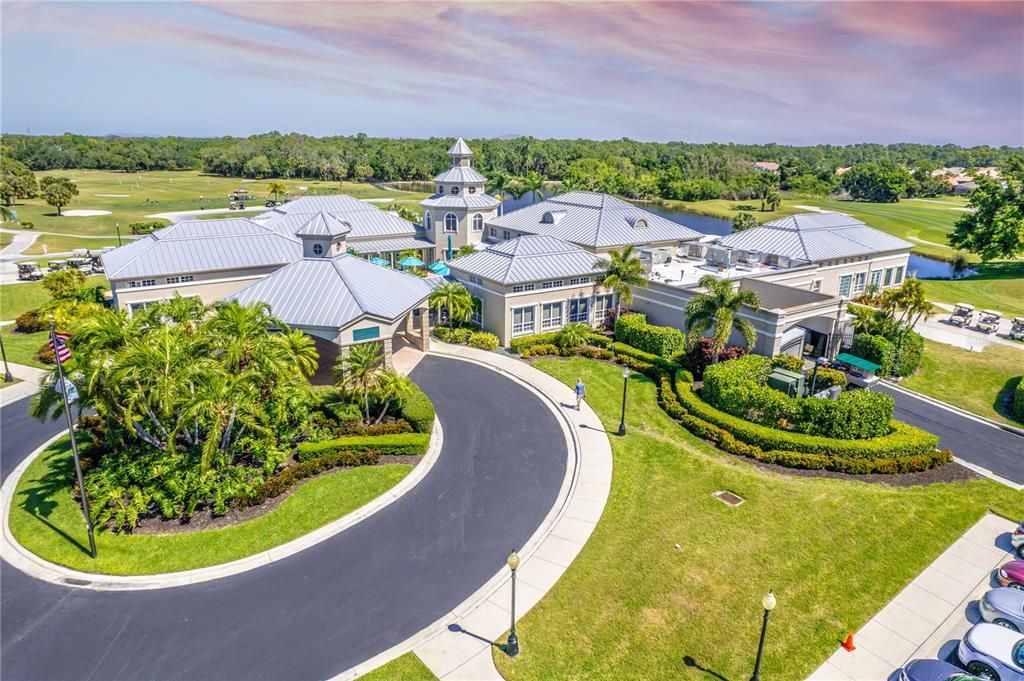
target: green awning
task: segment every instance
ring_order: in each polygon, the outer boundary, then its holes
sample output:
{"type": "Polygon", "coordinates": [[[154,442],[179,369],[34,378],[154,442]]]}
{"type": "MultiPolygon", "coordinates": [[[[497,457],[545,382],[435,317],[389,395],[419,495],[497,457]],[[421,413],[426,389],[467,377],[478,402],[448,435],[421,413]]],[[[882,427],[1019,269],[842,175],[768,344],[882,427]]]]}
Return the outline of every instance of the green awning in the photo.
{"type": "Polygon", "coordinates": [[[835,359],[846,364],[874,373],[880,369],[880,365],[874,363],[862,358],[846,353],[840,353],[835,359]]]}

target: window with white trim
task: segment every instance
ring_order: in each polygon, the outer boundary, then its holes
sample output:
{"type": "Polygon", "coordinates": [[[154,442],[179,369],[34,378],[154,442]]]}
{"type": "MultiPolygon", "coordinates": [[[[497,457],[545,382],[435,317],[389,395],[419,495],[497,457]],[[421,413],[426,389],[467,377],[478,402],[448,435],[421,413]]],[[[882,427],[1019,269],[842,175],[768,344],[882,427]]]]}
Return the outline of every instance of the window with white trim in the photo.
{"type": "Polygon", "coordinates": [[[323,254],[323,245],[319,243],[315,243],[312,248],[313,253],[318,256],[323,254]]]}
{"type": "Polygon", "coordinates": [[[444,220],[444,231],[447,233],[454,233],[458,231],[458,217],[453,213],[446,213],[444,220]]]}
{"type": "Polygon", "coordinates": [[[129,282],[129,287],[134,288],[154,286],[156,285],[156,279],[144,279],[142,280],[134,280],[129,282]]]}
{"type": "Polygon", "coordinates": [[[870,285],[876,288],[880,288],[881,286],[882,270],[875,270],[870,272],[870,285]]]}
{"type": "Polygon", "coordinates": [[[594,296],[594,321],[599,323],[604,321],[607,317],[609,312],[612,308],[612,295],[608,295],[594,296]]]}
{"type": "Polygon", "coordinates": [[[894,284],[898,285],[901,284],[904,278],[904,266],[898,266],[895,271],[894,284]]]}
{"type": "Polygon", "coordinates": [[[528,291],[533,291],[535,288],[535,284],[531,283],[525,284],[514,285],[512,289],[513,293],[516,293],[528,291]]]}
{"type": "Polygon", "coordinates": [[[508,241],[511,237],[511,233],[507,230],[503,230],[503,239],[508,241]]]}
{"type": "Polygon", "coordinates": [[[564,280],[552,280],[550,281],[546,281],[542,283],[542,289],[547,289],[556,288],[560,287],[564,285],[564,280]]]}
{"type": "Polygon", "coordinates": [[[840,277],[839,286],[839,295],[845,297],[849,297],[852,283],[852,275],[847,274],[840,277]]]}
{"type": "Polygon", "coordinates": [[[590,301],[586,298],[575,298],[569,300],[568,311],[568,322],[589,322],[589,315],[590,301]]]}
{"type": "Polygon", "coordinates": [[[866,284],[866,279],[867,275],[863,271],[855,274],[854,284],[853,289],[855,294],[861,293],[865,290],[866,284]]]}
{"type": "Polygon", "coordinates": [[[473,231],[483,231],[484,227],[484,220],[482,215],[478,213],[474,215],[472,221],[473,231]]]}
{"type": "Polygon", "coordinates": [[[810,290],[813,291],[820,291],[822,284],[822,279],[814,279],[811,281],[810,290]]]}
{"type": "Polygon", "coordinates": [[[591,277],[576,277],[569,280],[569,285],[571,286],[587,284],[591,282],[591,277]]]}
{"type": "Polygon", "coordinates": [[[194,279],[193,275],[180,275],[178,276],[172,276],[166,278],[166,284],[175,284],[192,282],[194,279]]]}
{"type": "Polygon", "coordinates": [[[473,194],[476,192],[476,188],[474,187],[469,187],[468,189],[468,193],[473,194]]]}
{"type": "Polygon", "coordinates": [[[457,195],[459,192],[459,187],[457,186],[452,186],[450,190],[450,194],[457,195]]]}
{"type": "Polygon", "coordinates": [[[562,311],[563,307],[562,302],[555,302],[551,303],[542,303],[542,307],[541,330],[559,328],[562,326],[562,311]]]}
{"type": "Polygon", "coordinates": [[[433,227],[432,222],[432,216],[430,212],[425,212],[425,228],[427,231],[431,231],[433,227]]]}
{"type": "Polygon", "coordinates": [[[891,285],[892,283],[894,268],[885,268],[884,277],[884,286],[887,287],[891,285]]]}
{"type": "Polygon", "coordinates": [[[535,308],[532,306],[512,309],[512,335],[520,335],[533,333],[535,326],[535,308]]]}

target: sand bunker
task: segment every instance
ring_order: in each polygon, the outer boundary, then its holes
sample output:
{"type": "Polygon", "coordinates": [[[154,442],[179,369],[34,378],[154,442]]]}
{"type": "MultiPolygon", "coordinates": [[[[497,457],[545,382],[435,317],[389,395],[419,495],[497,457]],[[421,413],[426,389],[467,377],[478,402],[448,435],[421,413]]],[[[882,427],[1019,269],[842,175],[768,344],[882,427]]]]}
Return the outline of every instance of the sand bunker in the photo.
{"type": "Polygon", "coordinates": [[[86,210],[67,210],[62,212],[63,216],[76,217],[85,217],[105,215],[111,214],[111,211],[103,210],[86,210]]]}

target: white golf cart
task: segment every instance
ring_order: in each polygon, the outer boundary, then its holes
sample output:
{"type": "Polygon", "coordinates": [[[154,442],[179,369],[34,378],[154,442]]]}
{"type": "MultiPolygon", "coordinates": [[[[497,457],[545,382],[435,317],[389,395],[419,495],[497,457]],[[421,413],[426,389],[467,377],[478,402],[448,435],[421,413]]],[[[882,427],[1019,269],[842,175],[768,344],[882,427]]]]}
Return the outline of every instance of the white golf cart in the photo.
{"type": "Polygon", "coordinates": [[[1008,336],[1010,339],[1024,341],[1024,317],[1015,317],[1012,321],[1010,330],[1008,336]]]}
{"type": "Polygon", "coordinates": [[[34,262],[28,263],[18,263],[18,280],[33,281],[42,279],[44,274],[38,264],[34,262]]]}
{"type": "Polygon", "coordinates": [[[984,310],[979,313],[978,321],[975,327],[987,334],[992,333],[997,331],[1001,320],[1001,315],[997,312],[989,310],[984,310]]]}
{"type": "Polygon", "coordinates": [[[949,318],[948,323],[955,326],[966,328],[970,326],[973,318],[975,307],[966,303],[956,303],[954,309],[949,318]]]}

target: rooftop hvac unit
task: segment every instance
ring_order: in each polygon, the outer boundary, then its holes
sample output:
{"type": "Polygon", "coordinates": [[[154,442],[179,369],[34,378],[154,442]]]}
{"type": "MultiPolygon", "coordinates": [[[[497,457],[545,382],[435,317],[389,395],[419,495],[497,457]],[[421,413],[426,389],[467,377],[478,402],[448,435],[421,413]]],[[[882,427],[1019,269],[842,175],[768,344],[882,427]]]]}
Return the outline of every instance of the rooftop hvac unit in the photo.
{"type": "Polygon", "coordinates": [[[744,254],[743,261],[749,263],[753,264],[757,263],[761,263],[763,258],[763,253],[756,251],[745,251],[744,254]]]}
{"type": "Polygon", "coordinates": [[[738,253],[732,249],[719,245],[709,245],[706,258],[708,264],[719,267],[730,268],[736,261],[738,253]]]}

